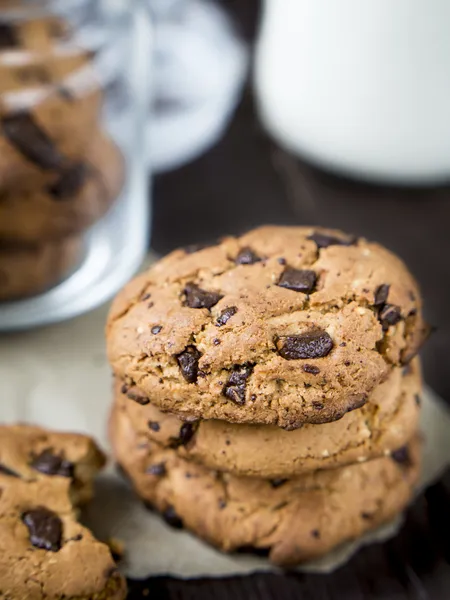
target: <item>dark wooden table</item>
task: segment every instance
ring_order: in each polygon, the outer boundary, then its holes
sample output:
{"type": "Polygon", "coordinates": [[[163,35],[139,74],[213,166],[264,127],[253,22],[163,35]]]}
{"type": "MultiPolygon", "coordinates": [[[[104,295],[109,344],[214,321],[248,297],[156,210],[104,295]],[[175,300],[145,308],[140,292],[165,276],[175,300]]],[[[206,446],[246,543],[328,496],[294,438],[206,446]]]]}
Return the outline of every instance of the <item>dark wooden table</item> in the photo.
{"type": "MultiPolygon", "coordinates": [[[[446,401],[450,402],[450,213],[450,185],[436,188],[414,189],[383,187],[354,182],[319,170],[285,153],[266,137],[257,119],[251,95],[247,93],[223,140],[197,161],[174,172],[157,177],[154,183],[153,248],[162,254],[180,245],[211,240],[228,233],[238,233],[263,223],[292,224],[320,224],[341,228],[382,242],[404,258],[422,284],[428,320],[438,328],[423,352],[426,380],[446,401]]],[[[363,549],[346,565],[331,575],[267,574],[241,578],[183,581],[170,578],[153,578],[145,582],[131,582],[130,598],[188,599],[279,600],[376,600],[450,600],[450,470],[441,480],[425,492],[408,512],[404,526],[396,539],[363,549]]],[[[240,7],[243,15],[244,31],[251,36],[254,31],[255,3],[221,0],[233,8],[240,7]]]]}

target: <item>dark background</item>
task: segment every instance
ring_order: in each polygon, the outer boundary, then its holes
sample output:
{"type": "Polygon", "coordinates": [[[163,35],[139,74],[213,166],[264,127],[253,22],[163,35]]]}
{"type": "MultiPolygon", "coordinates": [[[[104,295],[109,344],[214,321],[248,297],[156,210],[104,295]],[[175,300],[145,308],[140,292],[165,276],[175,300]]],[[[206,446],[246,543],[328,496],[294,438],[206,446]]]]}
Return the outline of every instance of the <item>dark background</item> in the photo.
{"type": "MultiPolygon", "coordinates": [[[[234,234],[264,223],[289,224],[316,224],[341,228],[383,243],[405,259],[422,286],[428,320],[437,328],[423,352],[427,383],[435,389],[446,401],[450,401],[450,370],[448,366],[450,351],[450,260],[450,186],[418,189],[383,187],[352,181],[324,172],[286,153],[269,140],[259,124],[249,84],[236,114],[222,141],[198,160],[176,171],[155,177],[153,197],[154,201],[152,245],[158,253],[165,253],[177,246],[212,240],[225,234],[234,234]]],[[[450,599],[450,473],[419,498],[408,514],[405,525],[396,539],[364,549],[345,566],[330,576],[297,575],[263,575],[225,580],[205,580],[185,582],[173,579],[152,579],[145,583],[131,583],[131,598],[192,599],[306,599],[311,600],[362,599],[419,600],[450,599]]],[[[259,5],[257,0],[220,0],[234,15],[237,25],[248,40],[253,41],[258,22],[259,5]]]]}

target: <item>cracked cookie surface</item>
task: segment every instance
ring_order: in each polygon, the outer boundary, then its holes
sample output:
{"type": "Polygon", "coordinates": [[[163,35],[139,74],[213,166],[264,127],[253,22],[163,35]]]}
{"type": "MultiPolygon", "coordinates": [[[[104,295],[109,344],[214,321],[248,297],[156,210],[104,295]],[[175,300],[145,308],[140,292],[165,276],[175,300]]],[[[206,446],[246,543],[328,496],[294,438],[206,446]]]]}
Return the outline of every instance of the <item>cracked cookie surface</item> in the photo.
{"type": "Polygon", "coordinates": [[[335,231],[303,227],[263,227],[238,238],[227,238],[213,247],[176,250],[126,286],[113,303],[107,326],[108,354],[114,373],[130,385],[135,384],[156,406],[183,416],[243,423],[273,424],[289,429],[308,423],[323,423],[339,419],[348,412],[364,405],[373,389],[387,378],[392,369],[410,361],[417,351],[426,333],[421,313],[421,299],[417,284],[400,259],[379,245],[335,231]]]}
{"type": "Polygon", "coordinates": [[[139,391],[124,387],[120,381],[116,382],[115,400],[117,407],[128,415],[135,431],[164,448],[172,448],[181,457],[212,469],[244,476],[267,478],[280,478],[290,477],[319,469],[333,468],[382,456],[406,444],[412,437],[417,429],[420,410],[421,377],[418,359],[414,359],[403,376],[401,369],[395,368],[384,383],[376,387],[365,406],[347,414],[339,421],[318,426],[309,424],[293,431],[285,431],[275,426],[248,424],[234,424],[216,420],[201,420],[190,423],[184,422],[174,415],[162,412],[150,403],[142,405],[132,398],[141,398],[139,391]]]}
{"type": "Polygon", "coordinates": [[[173,450],[162,450],[145,436],[136,433],[127,414],[116,406],[111,417],[110,432],[116,459],[129,478],[140,497],[158,509],[168,523],[175,527],[185,527],[214,546],[229,552],[245,549],[250,549],[267,554],[270,561],[279,565],[293,565],[323,555],[341,543],[355,538],[389,520],[405,507],[411,498],[419,472],[419,443],[415,441],[387,457],[335,469],[319,471],[291,479],[268,480],[235,476],[210,470],[180,458],[173,450]]]}
{"type": "Polygon", "coordinates": [[[68,600],[121,600],[126,596],[125,582],[117,570],[108,547],[94,538],[90,531],[77,522],[76,509],[91,499],[93,479],[106,459],[91,439],[86,436],[51,432],[37,427],[19,425],[15,426],[0,426],[0,597],[10,600],[58,600],[64,598],[68,600]]]}

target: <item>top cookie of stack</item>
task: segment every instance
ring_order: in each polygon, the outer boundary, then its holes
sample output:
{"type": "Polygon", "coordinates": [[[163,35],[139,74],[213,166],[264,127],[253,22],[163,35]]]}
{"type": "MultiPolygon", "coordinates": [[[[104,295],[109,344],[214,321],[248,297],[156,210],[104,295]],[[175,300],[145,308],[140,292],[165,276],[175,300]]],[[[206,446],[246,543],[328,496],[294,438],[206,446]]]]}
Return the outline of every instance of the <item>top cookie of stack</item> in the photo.
{"type": "Polygon", "coordinates": [[[227,422],[269,424],[292,430],[306,423],[320,424],[340,419],[345,413],[363,406],[371,393],[397,367],[409,363],[416,354],[426,334],[419,290],[411,274],[398,258],[380,245],[333,230],[299,227],[263,227],[238,238],[226,238],[216,245],[204,248],[193,247],[173,252],[127,286],[114,302],[107,326],[108,352],[115,375],[128,386],[134,386],[156,406],[187,419],[219,419],[227,422]]]}

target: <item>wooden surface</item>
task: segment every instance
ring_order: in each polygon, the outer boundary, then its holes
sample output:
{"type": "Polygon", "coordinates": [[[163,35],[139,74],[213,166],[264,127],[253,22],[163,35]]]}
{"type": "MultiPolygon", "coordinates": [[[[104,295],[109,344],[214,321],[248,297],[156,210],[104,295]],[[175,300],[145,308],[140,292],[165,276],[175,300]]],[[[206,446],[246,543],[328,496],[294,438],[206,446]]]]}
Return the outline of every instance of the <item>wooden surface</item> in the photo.
{"type": "MultiPolygon", "coordinates": [[[[153,248],[162,254],[180,245],[212,240],[224,234],[241,232],[262,223],[299,224],[318,224],[337,227],[382,242],[405,259],[422,284],[428,320],[438,328],[423,353],[427,381],[445,400],[450,401],[450,310],[450,194],[450,186],[422,189],[406,189],[376,186],[353,182],[319,170],[285,153],[266,137],[256,117],[251,97],[247,94],[223,140],[197,161],[172,173],[157,177],[154,186],[153,248]]],[[[450,473],[421,496],[407,514],[404,527],[394,540],[362,550],[345,566],[329,576],[287,574],[283,575],[260,575],[241,578],[189,581],[157,577],[146,582],[131,582],[130,598],[244,600],[376,600],[450,600],[450,473]]],[[[240,28],[250,40],[254,36],[258,0],[221,0],[239,15],[240,28]]]]}

